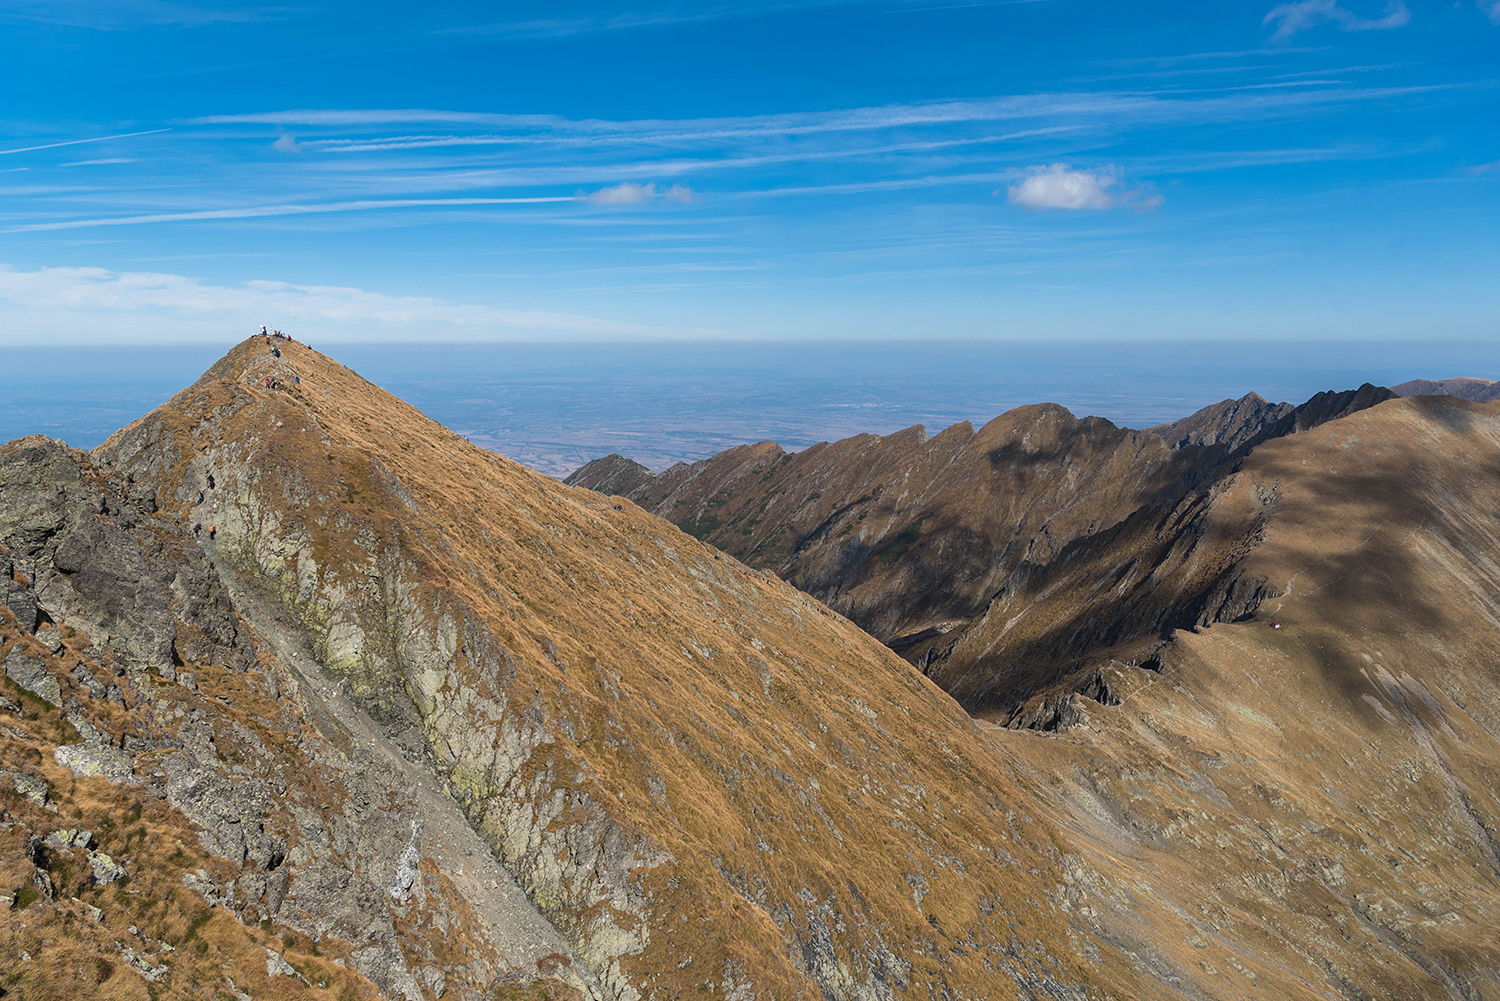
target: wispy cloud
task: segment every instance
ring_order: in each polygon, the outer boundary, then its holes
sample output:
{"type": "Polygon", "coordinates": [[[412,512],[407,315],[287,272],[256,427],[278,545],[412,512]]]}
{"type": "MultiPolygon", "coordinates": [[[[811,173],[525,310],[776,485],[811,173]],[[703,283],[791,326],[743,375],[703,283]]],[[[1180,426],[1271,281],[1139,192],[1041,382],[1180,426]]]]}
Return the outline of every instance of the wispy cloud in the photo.
{"type": "Polygon", "coordinates": [[[1476,6],[1493,22],[1500,25],[1500,0],[1476,0],[1476,6]]]}
{"type": "Polygon", "coordinates": [[[112,0],[108,3],[100,3],[95,0],[0,0],[0,17],[57,25],[108,31],[156,27],[192,28],[217,23],[244,23],[269,20],[283,16],[290,8],[254,8],[250,9],[220,8],[213,4],[174,2],[170,0],[112,0]]]}
{"type": "Polygon", "coordinates": [[[724,337],[725,331],[629,323],[576,314],[447,302],[438,298],[392,296],[351,287],[304,285],[275,281],[248,281],[236,286],[212,285],[191,277],[167,273],[120,272],[99,268],[42,268],[26,272],[0,264],[0,300],[8,329],[35,330],[45,325],[64,334],[80,315],[123,321],[141,317],[179,333],[222,338],[226,330],[251,329],[261,323],[272,323],[319,341],[362,339],[409,339],[415,334],[459,340],[622,340],[724,337]]]}
{"type": "Polygon", "coordinates": [[[1080,170],[1062,162],[1029,168],[1024,178],[1007,189],[1009,203],[1031,210],[1094,210],[1130,206],[1139,209],[1153,208],[1162,204],[1163,198],[1140,187],[1128,188],[1123,183],[1123,174],[1116,168],[1109,167],[1093,170],[1080,170]]]}
{"type": "Polygon", "coordinates": [[[138,158],[134,158],[114,157],[70,162],[59,164],[59,166],[66,167],[94,165],[121,164],[140,162],[138,158]]]}
{"type": "Polygon", "coordinates": [[[1340,0],[1297,0],[1274,7],[1263,19],[1263,25],[1279,24],[1273,38],[1286,38],[1300,31],[1325,23],[1336,23],[1343,31],[1387,30],[1401,27],[1410,22],[1410,13],[1403,0],[1392,0],[1387,6],[1385,16],[1378,18],[1361,17],[1343,7],[1340,0]]]}
{"type": "Polygon", "coordinates": [[[84,139],[70,140],[5,150],[0,150],[0,155],[16,154],[73,145],[91,143],[171,131],[170,127],[151,130],[84,139]]]}
{"type": "MultiPolygon", "coordinates": [[[[443,124],[512,130],[509,136],[476,137],[484,143],[551,141],[553,135],[616,136],[641,143],[705,142],[957,125],[968,123],[1044,119],[1117,119],[1133,125],[1188,123],[1278,113],[1297,107],[1376,100],[1438,88],[1432,87],[1334,87],[1291,94],[1273,95],[1251,92],[1228,97],[1196,100],[1169,92],[1063,92],[897,104],[813,112],[683,120],[628,120],[570,119],[549,115],[511,115],[418,109],[317,109],[207,116],[187,120],[189,124],[256,124],[286,126],[347,127],[410,124],[443,124]]],[[[439,136],[413,136],[405,140],[415,143],[451,141],[439,136]]],[[[454,142],[474,141],[460,136],[454,142]]]]}
{"type": "Polygon", "coordinates": [[[331,203],[267,205],[130,216],[81,219],[19,225],[0,231],[14,233],[170,222],[237,219],[397,209],[420,207],[441,207],[543,204],[575,201],[569,196],[544,196],[511,198],[450,198],[366,200],[331,203]]]}

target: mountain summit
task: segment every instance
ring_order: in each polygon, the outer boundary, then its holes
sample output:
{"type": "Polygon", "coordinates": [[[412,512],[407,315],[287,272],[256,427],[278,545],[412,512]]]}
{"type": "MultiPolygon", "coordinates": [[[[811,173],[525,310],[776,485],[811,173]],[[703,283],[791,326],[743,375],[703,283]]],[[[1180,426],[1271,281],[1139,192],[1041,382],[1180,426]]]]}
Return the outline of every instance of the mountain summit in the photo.
{"type": "MultiPolygon", "coordinates": [[[[996,427],[857,443],[924,468],[992,462],[1027,500],[990,499],[1028,526],[1024,553],[963,634],[991,644],[968,661],[991,683],[1019,663],[1053,728],[1008,730],[971,718],[947,692],[841,614],[620,498],[568,487],[470,444],[332,360],[299,344],[250,339],[167,403],[87,455],[38,437],[0,447],[1,824],[3,988],[23,997],[201,997],[225,988],[246,997],[665,998],[1293,998],[1482,996],[1500,982],[1496,947],[1500,610],[1493,549],[1500,413],[1450,398],[1322,403],[1312,418],[1205,480],[1189,449],[1042,405],[996,427]],[[1184,599],[1214,567],[1256,584],[1244,615],[1187,622],[1184,599]],[[1068,506],[1112,462],[1146,471],[1121,481],[1121,508],[1107,527],[1068,506]],[[1151,652],[1114,642],[1146,622],[1151,652]],[[1051,639],[997,660],[1010,637],[1051,639]]],[[[914,511],[924,480],[883,484],[881,505],[914,511]]],[[[885,512],[872,498],[827,520],[826,534],[885,512]]],[[[751,448],[746,461],[790,467],[774,448],[751,448]]]]}

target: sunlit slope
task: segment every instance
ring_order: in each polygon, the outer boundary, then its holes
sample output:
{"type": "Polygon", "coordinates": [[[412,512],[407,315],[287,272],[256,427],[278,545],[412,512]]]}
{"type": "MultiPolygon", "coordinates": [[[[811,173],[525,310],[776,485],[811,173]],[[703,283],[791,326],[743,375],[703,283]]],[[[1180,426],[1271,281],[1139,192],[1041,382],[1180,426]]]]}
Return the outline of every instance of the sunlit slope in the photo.
{"type": "Polygon", "coordinates": [[[951,700],[869,636],[778,580],[748,569],[638,509],[557,482],[474,447],[326,357],[295,344],[274,359],[262,340],[239,345],[196,384],[101,446],[99,457],[157,487],[160,502],[216,533],[210,548],[246,589],[264,591],[297,616],[319,658],[412,758],[425,757],[544,914],[566,937],[601,994],[620,997],[723,992],[734,997],[1005,997],[1110,982],[1130,996],[1152,996],[1128,960],[1108,948],[1081,959],[1056,896],[1060,846],[1019,795],[1006,767],[951,700]]]}
{"type": "Polygon", "coordinates": [[[1243,572],[1274,589],[1253,620],[1180,633],[1160,652],[1161,674],[1115,664],[1103,671],[1121,705],[1107,706],[1073,695],[1085,723],[1048,738],[996,730],[993,739],[1029,766],[1039,801],[1051,804],[1080,848],[1071,891],[1074,907],[1107,936],[1215,998],[1338,996],[1350,998],[1500,997],[1500,711],[1500,408],[1439,397],[1394,401],[1259,448],[1215,502],[1227,521],[1243,521],[1251,498],[1268,511],[1257,546],[1242,561],[1243,572]]]}

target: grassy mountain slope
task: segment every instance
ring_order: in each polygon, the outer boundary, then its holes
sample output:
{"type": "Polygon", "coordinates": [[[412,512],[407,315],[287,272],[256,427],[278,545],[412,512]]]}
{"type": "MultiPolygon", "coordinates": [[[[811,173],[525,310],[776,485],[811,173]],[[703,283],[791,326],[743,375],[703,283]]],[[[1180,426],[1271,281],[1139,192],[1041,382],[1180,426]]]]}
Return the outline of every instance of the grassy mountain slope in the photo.
{"type": "Polygon", "coordinates": [[[286,611],[321,665],[411,758],[426,760],[532,901],[567,941],[594,993],[621,998],[707,992],[785,997],[1062,996],[1092,983],[1136,984],[1140,975],[1116,952],[1085,962],[1071,945],[1068,916],[1047,896],[1060,853],[1050,827],[1030,813],[1003,763],[949,698],[862,631],[770,575],[754,572],[632,506],[571,488],[474,447],[320,354],[291,344],[278,360],[254,339],[237,347],[197,383],[99,448],[98,459],[154,488],[163,505],[216,532],[208,547],[245,603],[266,602],[286,611]]]}
{"type": "MultiPolygon", "coordinates": [[[[1393,401],[1259,448],[1210,503],[1210,520],[1221,525],[1260,521],[1256,544],[1239,559],[1241,572],[1269,591],[1253,620],[1176,633],[1157,653],[1153,672],[1103,657],[1102,675],[1112,706],[1072,694],[1074,725],[1047,739],[1007,730],[992,731],[997,744],[1028,763],[1039,800],[1051,803],[1080,848],[1074,897],[1103,931],[1139,944],[1139,956],[1197,973],[1199,986],[1210,997],[1292,997],[1320,991],[1348,998],[1500,997],[1500,952],[1491,933],[1500,912],[1500,575],[1500,408],[1438,397],[1393,401]]],[[[1079,552],[1096,566],[1058,585],[1088,603],[1088,580],[1109,580],[1123,564],[1079,552]]],[[[1065,605],[1065,601],[1004,610],[1021,628],[1065,605]]]]}

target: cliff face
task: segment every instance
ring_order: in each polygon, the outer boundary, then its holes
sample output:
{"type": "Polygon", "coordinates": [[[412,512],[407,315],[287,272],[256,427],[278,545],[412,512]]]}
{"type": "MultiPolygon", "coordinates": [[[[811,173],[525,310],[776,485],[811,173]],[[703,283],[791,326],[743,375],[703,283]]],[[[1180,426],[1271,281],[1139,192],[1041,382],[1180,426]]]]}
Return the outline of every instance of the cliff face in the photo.
{"type": "Polygon", "coordinates": [[[203,997],[227,985],[260,997],[429,997],[454,981],[486,981],[519,967],[548,994],[575,995],[569,976],[544,977],[529,963],[567,948],[519,892],[505,898],[454,868],[483,850],[458,809],[369,728],[295,640],[267,617],[252,627],[219,578],[221,568],[182,522],[158,509],[154,490],[45,439],[32,437],[0,448],[0,567],[6,584],[0,650],[6,673],[0,705],[0,859],[13,920],[0,922],[6,989],[28,999],[112,996],[203,997]],[[405,854],[420,831],[423,858],[405,854]]]}

